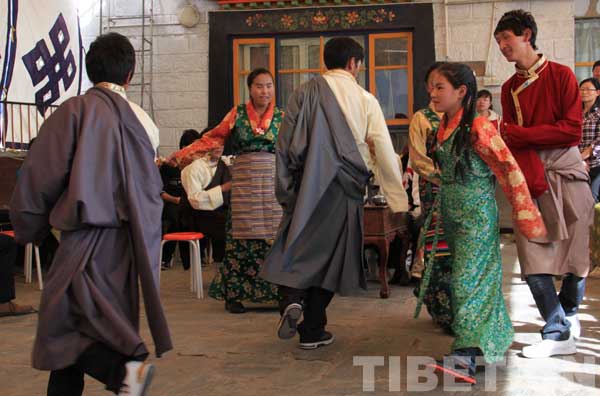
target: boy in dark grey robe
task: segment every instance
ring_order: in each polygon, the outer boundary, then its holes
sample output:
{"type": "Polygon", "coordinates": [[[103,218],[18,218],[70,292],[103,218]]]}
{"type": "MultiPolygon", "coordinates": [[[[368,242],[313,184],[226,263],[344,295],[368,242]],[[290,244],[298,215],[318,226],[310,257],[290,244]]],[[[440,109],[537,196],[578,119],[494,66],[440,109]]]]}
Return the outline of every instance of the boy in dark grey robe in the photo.
{"type": "Polygon", "coordinates": [[[283,339],[292,338],[298,330],[300,337],[300,348],[312,349],[333,343],[334,336],[325,330],[327,307],[335,292],[349,294],[366,285],[362,263],[363,225],[363,199],[370,169],[375,173],[391,208],[395,212],[408,210],[408,200],[402,185],[402,174],[381,109],[375,97],[359,86],[356,80],[364,54],[362,47],[351,38],[334,38],[326,44],[324,54],[325,63],[329,71],[323,76],[316,77],[296,90],[289,101],[276,146],[276,195],[285,212],[274,244],[263,265],[260,276],[270,282],[279,285],[281,318],[278,328],[278,336],[283,339]],[[366,138],[373,140],[375,158],[370,157],[366,138]],[[303,322],[295,326],[303,313],[303,322]]]}
{"type": "Polygon", "coordinates": [[[158,288],[159,254],[161,235],[161,178],[154,162],[155,150],[151,141],[149,118],[126,99],[124,91],[133,73],[136,53],[126,37],[114,33],[97,37],[86,56],[86,67],[90,80],[96,85],[84,95],[68,99],[44,122],[35,145],[25,160],[11,203],[11,218],[18,243],[38,242],[44,239],[52,226],[61,232],[61,240],[42,293],[37,333],[32,356],[34,368],[51,371],[47,392],[48,396],[80,396],[83,391],[85,373],[103,382],[111,392],[132,396],[145,395],[153,373],[153,366],[143,363],[149,352],[139,334],[139,284],[143,295],[146,314],[158,356],[172,348],[169,332],[160,301],[158,288]]]}

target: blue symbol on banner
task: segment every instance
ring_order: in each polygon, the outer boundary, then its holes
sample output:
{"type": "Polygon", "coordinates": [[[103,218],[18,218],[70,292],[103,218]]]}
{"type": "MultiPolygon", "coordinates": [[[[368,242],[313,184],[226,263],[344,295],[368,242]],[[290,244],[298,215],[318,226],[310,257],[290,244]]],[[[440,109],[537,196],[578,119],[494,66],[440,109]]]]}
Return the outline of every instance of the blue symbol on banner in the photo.
{"type": "Polygon", "coordinates": [[[35,101],[39,112],[44,115],[47,108],[60,97],[59,83],[61,80],[65,91],[69,89],[75,78],[77,69],[74,56],[71,50],[64,56],[70,41],[70,37],[64,17],[61,12],[57,18],[53,26],[49,32],[49,36],[54,52],[52,56],[44,39],[38,41],[33,49],[22,57],[22,59],[35,87],[47,77],[48,79],[47,83],[35,93],[35,101]]]}

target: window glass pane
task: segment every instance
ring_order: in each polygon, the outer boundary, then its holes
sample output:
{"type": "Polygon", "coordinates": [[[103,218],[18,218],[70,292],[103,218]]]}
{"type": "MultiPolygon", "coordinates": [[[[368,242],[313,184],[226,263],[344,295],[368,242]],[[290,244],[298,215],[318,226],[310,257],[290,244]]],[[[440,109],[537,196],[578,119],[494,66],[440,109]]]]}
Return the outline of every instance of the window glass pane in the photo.
{"type": "Polygon", "coordinates": [[[312,69],[319,69],[321,65],[320,64],[321,51],[320,48],[320,41],[318,44],[310,45],[308,47],[308,67],[312,69]]]}
{"type": "Polygon", "coordinates": [[[296,88],[310,79],[318,75],[320,73],[287,73],[285,74],[279,74],[278,89],[279,87],[279,95],[277,98],[278,105],[282,108],[286,108],[289,98],[296,88]]]}
{"type": "Polygon", "coordinates": [[[238,83],[239,89],[239,103],[244,103],[248,101],[249,97],[249,90],[246,83],[247,77],[247,75],[241,75],[240,74],[238,83]]]}
{"type": "Polygon", "coordinates": [[[404,65],[408,64],[408,40],[405,38],[380,38],[375,40],[375,66],[381,66],[404,65]]]}
{"type": "Polygon", "coordinates": [[[256,68],[262,67],[268,69],[269,69],[269,55],[270,49],[268,44],[243,44],[239,46],[238,54],[240,71],[244,71],[248,72],[256,68]]]}
{"type": "Polygon", "coordinates": [[[319,37],[313,37],[309,38],[302,38],[284,39],[280,40],[279,54],[280,60],[280,69],[286,70],[287,69],[307,69],[312,68],[317,69],[320,67],[319,63],[320,41],[319,37]]]}
{"type": "Polygon", "coordinates": [[[359,85],[361,85],[364,89],[368,90],[366,86],[366,72],[365,70],[361,70],[359,73],[358,80],[359,85]]]}
{"type": "Polygon", "coordinates": [[[600,59],[600,19],[586,19],[584,20],[576,20],[575,29],[575,62],[593,62],[600,59]]]}
{"type": "Polygon", "coordinates": [[[299,46],[287,45],[289,46],[284,46],[280,47],[280,69],[297,69],[299,65],[299,46]]]}
{"type": "Polygon", "coordinates": [[[379,70],[375,72],[376,88],[376,94],[386,119],[403,119],[408,118],[408,71],[404,69],[398,69],[394,70],[379,70]]]}
{"type": "Polygon", "coordinates": [[[592,73],[591,66],[576,66],[575,69],[575,74],[578,82],[580,82],[585,79],[592,77],[592,73]]]}

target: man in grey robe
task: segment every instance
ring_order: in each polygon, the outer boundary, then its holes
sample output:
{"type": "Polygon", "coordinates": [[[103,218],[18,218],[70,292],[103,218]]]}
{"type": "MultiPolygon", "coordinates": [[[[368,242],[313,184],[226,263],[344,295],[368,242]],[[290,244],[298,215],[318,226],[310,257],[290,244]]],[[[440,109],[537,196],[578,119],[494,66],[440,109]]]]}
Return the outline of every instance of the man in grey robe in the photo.
{"type": "Polygon", "coordinates": [[[276,150],[276,195],[285,212],[274,244],[263,265],[259,276],[279,286],[281,319],[278,328],[279,338],[288,339],[299,333],[301,349],[312,349],[333,343],[334,336],[325,330],[327,307],[335,292],[349,294],[366,285],[362,263],[363,225],[363,199],[370,169],[374,172],[393,212],[406,211],[408,206],[406,193],[402,186],[402,174],[381,109],[376,98],[361,87],[356,80],[364,54],[362,47],[354,40],[340,37],[329,40],[324,49],[324,60],[329,72],[313,79],[296,90],[289,101],[279,134],[276,150]],[[375,157],[370,156],[366,138],[373,141],[375,157]],[[303,322],[296,325],[303,313],[303,322]]]}
{"type": "Polygon", "coordinates": [[[37,333],[32,356],[34,369],[51,370],[47,396],[81,396],[84,386],[84,373],[104,383],[111,392],[130,396],[145,395],[153,373],[153,366],[143,363],[149,352],[139,334],[139,284],[143,295],[146,314],[158,357],[173,347],[160,301],[158,288],[159,254],[161,235],[161,179],[154,161],[156,153],[152,133],[157,131],[145,113],[126,100],[125,89],[133,74],[136,54],[128,39],[115,32],[98,37],[91,45],[86,57],[86,67],[89,78],[96,85],[85,94],[67,100],[43,123],[35,145],[24,163],[11,203],[11,217],[17,241],[23,243],[42,241],[52,227],[61,232],[61,240],[42,293],[37,333]]]}

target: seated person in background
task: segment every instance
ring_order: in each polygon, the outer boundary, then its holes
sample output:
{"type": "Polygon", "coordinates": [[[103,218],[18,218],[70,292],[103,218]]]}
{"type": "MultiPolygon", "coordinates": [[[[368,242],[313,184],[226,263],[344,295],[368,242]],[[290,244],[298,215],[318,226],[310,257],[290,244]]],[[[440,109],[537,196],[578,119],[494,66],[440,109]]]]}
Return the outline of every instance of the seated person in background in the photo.
{"type": "MultiPolygon", "coordinates": [[[[181,180],[184,191],[181,200],[181,221],[183,226],[191,230],[203,233],[206,237],[211,239],[213,247],[213,257],[215,261],[221,262],[225,253],[226,213],[229,207],[229,200],[231,185],[231,177],[228,167],[221,158],[223,147],[218,147],[209,151],[203,156],[196,159],[181,171],[181,180]]],[[[206,243],[204,239],[200,241],[206,243]]]]}
{"type": "Polygon", "coordinates": [[[19,305],[13,302],[15,298],[14,267],[17,254],[17,246],[12,237],[6,235],[0,234],[0,317],[9,316],[15,316],[28,314],[37,312],[32,306],[26,305],[19,305]]]}
{"type": "MultiPolygon", "coordinates": [[[[172,167],[165,164],[160,167],[160,172],[163,183],[163,190],[161,194],[164,204],[162,216],[163,228],[163,234],[177,232],[187,231],[188,229],[182,227],[180,220],[180,198],[183,193],[183,188],[181,182],[180,168],[172,167]]],[[[179,148],[185,147],[192,143],[200,137],[200,133],[192,128],[184,131],[180,139],[179,148]]],[[[169,242],[164,245],[163,251],[162,262],[163,268],[168,267],[174,253],[177,242],[169,242]]],[[[190,266],[189,251],[187,243],[179,242],[179,251],[183,266],[186,271],[190,266]]]]}
{"type": "Polygon", "coordinates": [[[600,60],[596,60],[598,61],[595,61],[592,67],[592,74],[593,78],[599,81],[600,81],[600,60]]]}
{"type": "Polygon", "coordinates": [[[477,92],[476,110],[478,115],[486,117],[489,120],[499,133],[501,133],[502,122],[501,121],[501,116],[493,110],[492,100],[493,98],[491,92],[485,89],[483,89],[477,92]]]}

